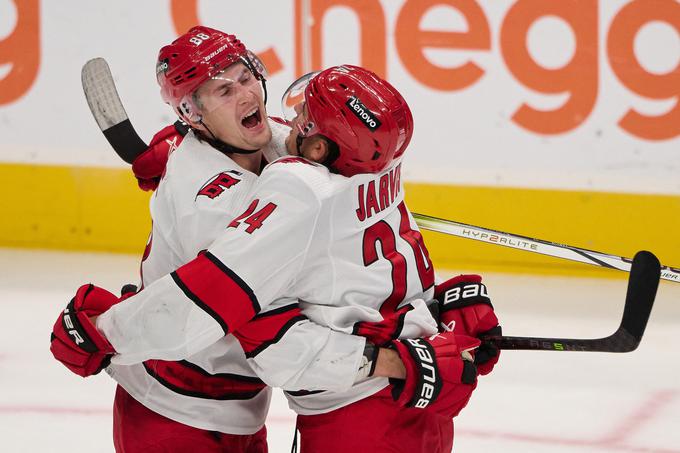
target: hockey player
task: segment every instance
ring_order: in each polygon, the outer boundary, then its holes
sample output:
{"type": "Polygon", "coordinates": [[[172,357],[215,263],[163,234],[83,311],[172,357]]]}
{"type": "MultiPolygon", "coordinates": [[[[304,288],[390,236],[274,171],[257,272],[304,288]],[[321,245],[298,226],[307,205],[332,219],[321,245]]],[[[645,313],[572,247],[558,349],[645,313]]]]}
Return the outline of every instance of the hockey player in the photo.
{"type": "MultiPolygon", "coordinates": [[[[175,153],[181,138],[171,125],[153,138],[151,148],[133,163],[133,169],[140,178],[140,188],[157,188],[161,170],[167,174],[151,199],[152,231],[141,264],[142,287],[147,285],[192,259],[218,236],[226,221],[237,215],[264,163],[286,152],[280,145],[288,130],[266,117],[264,69],[258,59],[236,37],[203,27],[197,27],[160,50],[157,68],[157,79],[165,81],[168,74],[177,79],[173,86],[163,85],[162,96],[167,101],[182,90],[183,99],[173,104],[177,115],[194,128],[175,153]],[[198,118],[196,104],[201,104],[203,114],[198,118]],[[221,89],[219,96],[214,96],[209,90],[221,89]],[[172,157],[167,167],[165,162],[171,150],[172,157]]],[[[114,402],[114,445],[118,452],[129,453],[143,451],[226,451],[260,453],[267,452],[265,421],[272,392],[256,375],[247,364],[241,347],[232,336],[228,336],[180,361],[150,360],[130,366],[112,364],[105,369],[119,383],[114,402]]]]}
{"type": "MultiPolygon", "coordinates": [[[[64,316],[66,336],[54,325],[60,347],[66,347],[77,333],[88,333],[85,366],[90,372],[116,350],[118,363],[131,363],[151,357],[180,359],[214,342],[228,331],[236,330],[263,308],[267,309],[253,323],[240,334],[248,355],[266,371],[277,359],[276,344],[292,335],[288,320],[282,327],[279,315],[297,313],[289,305],[281,305],[281,297],[303,296],[306,315],[339,331],[362,333],[381,345],[400,335],[416,337],[433,331],[426,306],[416,298],[432,292],[433,275],[425,249],[402,200],[399,160],[411,136],[410,113],[405,103],[385,101],[382,95],[395,95],[391,88],[377,95],[368,89],[389,86],[356,68],[335,68],[336,74],[346,72],[345,104],[360,122],[350,119],[349,134],[357,132],[357,126],[378,129],[384,125],[368,148],[361,142],[346,147],[346,142],[334,137],[336,148],[312,127],[314,134],[296,137],[295,144],[305,157],[323,161],[340,176],[302,159],[281,159],[270,166],[255,187],[255,194],[242,215],[234,219],[221,239],[197,259],[105,313],[97,323],[113,346],[88,324],[85,314],[97,314],[98,302],[106,298],[99,289],[81,289],[64,316]],[[290,256],[275,253],[284,240],[290,256]],[[356,85],[356,76],[365,77],[368,85],[356,85]],[[77,318],[82,324],[67,328],[77,318]],[[264,250],[273,255],[262,261],[264,250]],[[403,307],[403,301],[414,301],[412,306],[403,307]],[[333,304],[333,296],[339,296],[342,302],[333,304]],[[248,259],[256,256],[258,267],[248,259]],[[373,172],[359,175],[356,169],[373,172]],[[346,218],[349,211],[358,219],[346,218]],[[375,301],[382,296],[384,305],[375,301]]],[[[426,429],[426,440],[448,444],[437,432],[459,411],[473,387],[474,375],[461,385],[468,363],[461,359],[461,350],[475,347],[478,342],[448,334],[409,343],[393,342],[406,366],[406,380],[398,402],[435,409],[431,412],[413,410],[402,421],[412,428],[414,418],[426,429]],[[431,362],[423,362],[423,349],[431,362]],[[439,417],[434,411],[440,411],[448,417],[439,417]]],[[[362,407],[350,403],[361,399],[380,403],[368,411],[388,416],[402,409],[379,393],[388,383],[376,378],[357,383],[344,391],[312,393],[293,397],[292,403],[300,412],[336,414],[341,406],[361,414],[362,407]]],[[[303,447],[316,451],[314,430],[308,422],[303,432],[303,447]]],[[[408,451],[432,451],[432,443],[412,447],[398,436],[390,438],[408,451]]],[[[281,370],[270,379],[294,383],[296,378],[281,370]]],[[[310,357],[304,342],[296,343],[302,360],[310,357]]],[[[364,432],[354,440],[377,440],[364,432]]],[[[379,426],[398,429],[394,420],[379,426]]],[[[319,87],[329,91],[318,75],[319,87]]],[[[330,388],[320,381],[318,389],[330,388]]],[[[290,319],[299,324],[298,315],[290,319]]]]}
{"type": "MultiPolygon", "coordinates": [[[[180,150],[174,154],[166,170],[163,154],[153,147],[136,161],[133,167],[142,187],[156,188],[161,169],[166,171],[164,180],[151,200],[153,229],[142,264],[143,285],[147,285],[193,258],[220,234],[226,223],[238,214],[265,160],[272,160],[285,152],[283,141],[289,129],[267,121],[263,96],[262,68],[257,59],[234,37],[203,27],[197,27],[160,52],[158,78],[163,82],[173,77],[174,86],[164,85],[163,96],[193,128],[180,150]],[[197,62],[206,64],[190,72],[194,77],[178,80],[178,76],[192,69],[197,62]]],[[[206,451],[266,452],[266,434],[263,426],[271,391],[258,379],[245,361],[242,348],[232,336],[227,336],[181,361],[148,360],[143,363],[127,366],[112,364],[106,369],[120,384],[114,401],[114,443],[118,451],[185,451],[190,448],[206,451]]],[[[306,374],[326,388],[354,383],[366,340],[313,326],[299,315],[296,324],[287,334],[289,339],[299,337],[316,355],[308,355],[315,362],[301,373],[295,382],[303,386],[306,374]],[[345,355],[345,362],[336,361],[338,355],[345,355]],[[325,374],[335,379],[318,379],[325,374]]],[[[155,136],[152,144],[176,146],[178,139],[172,127],[155,136]]],[[[278,362],[292,374],[300,368],[283,360],[278,362]]],[[[80,294],[96,295],[99,291],[85,289],[80,294]]],[[[378,374],[389,372],[386,367],[378,367],[378,374]]]]}
{"type": "MultiPolygon", "coordinates": [[[[382,451],[451,452],[453,435],[451,420],[466,404],[474,384],[474,371],[464,369],[470,364],[460,360],[460,353],[476,345],[468,336],[500,335],[500,328],[480,276],[461,275],[434,287],[433,269],[421,236],[404,204],[400,178],[401,158],[411,138],[412,122],[408,105],[394,88],[374,74],[361,68],[346,65],[307,75],[292,85],[287,94],[293,100],[304,94],[304,102],[296,105],[291,134],[286,142],[290,153],[304,157],[308,161],[296,161],[303,166],[310,161],[320,163],[323,177],[317,180],[302,167],[297,170],[318,195],[317,201],[321,207],[316,219],[324,237],[330,250],[326,253],[335,259],[333,273],[362,281],[350,269],[363,266],[379,275],[380,264],[390,263],[392,284],[361,287],[328,279],[334,291],[343,294],[339,303],[325,303],[302,296],[303,313],[313,320],[342,331],[360,333],[377,345],[392,344],[406,365],[405,383],[392,379],[393,386],[364,397],[359,384],[345,392],[286,392],[291,406],[297,413],[303,452],[382,451]],[[427,339],[392,341],[399,337],[418,336],[407,329],[418,323],[398,308],[412,297],[427,297],[431,290],[439,302],[442,324],[447,332],[455,331],[463,336],[436,335],[427,339]],[[371,314],[351,313],[351,309],[368,305],[381,314],[369,321],[371,314]],[[358,293],[384,296],[382,304],[369,303],[358,293]],[[439,376],[424,374],[430,359],[437,363],[439,376]],[[433,413],[424,414],[404,407],[429,408],[433,413]],[[428,382],[439,381],[429,388],[428,382]]],[[[498,359],[498,349],[485,342],[476,359],[480,374],[489,374],[498,359]]],[[[258,338],[260,319],[256,318],[240,330],[239,338],[252,334],[244,343],[247,350],[266,340],[266,334],[258,338]]],[[[276,359],[260,355],[252,358],[261,377],[276,373],[276,359]]],[[[286,352],[286,335],[270,348],[286,352]]],[[[295,162],[290,158],[283,158],[273,164],[295,162]]]]}

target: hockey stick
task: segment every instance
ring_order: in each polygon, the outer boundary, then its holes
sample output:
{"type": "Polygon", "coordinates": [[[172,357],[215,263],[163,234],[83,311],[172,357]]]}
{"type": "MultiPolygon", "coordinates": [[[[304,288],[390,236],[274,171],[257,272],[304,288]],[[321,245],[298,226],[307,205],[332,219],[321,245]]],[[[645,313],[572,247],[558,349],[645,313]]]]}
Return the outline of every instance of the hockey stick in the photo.
{"type": "Polygon", "coordinates": [[[632,263],[622,319],[617,331],[608,337],[596,339],[584,339],[521,337],[504,336],[484,338],[497,345],[501,349],[528,350],[571,351],[617,352],[630,352],[637,348],[643,336],[652,308],[660,278],[661,266],[655,255],[646,251],[640,251],[635,256],[632,263]]]}
{"type": "MultiPolygon", "coordinates": [[[[107,63],[103,58],[95,58],[84,65],[82,71],[83,88],[90,108],[100,128],[115,151],[123,160],[130,163],[148,147],[139,137],[128,118],[117,91],[107,63]]],[[[420,228],[484,242],[598,266],[630,272],[631,259],[575,247],[503,232],[424,215],[413,213],[416,222],[420,228]]],[[[680,269],[664,266],[661,278],[680,283],[680,269]]]]}
{"type": "Polygon", "coordinates": [[[130,165],[137,156],[147,148],[146,143],[138,136],[127,115],[119,96],[109,67],[105,59],[101,58],[96,58],[87,62],[82,68],[81,75],[83,89],[90,109],[99,127],[117,154],[130,165]]]}
{"type": "MultiPolygon", "coordinates": [[[[632,260],[627,258],[576,247],[494,230],[416,213],[412,213],[419,227],[423,229],[521,250],[607,268],[630,272],[632,260]]],[[[662,265],[661,279],[680,283],[680,269],[662,265]]]]}

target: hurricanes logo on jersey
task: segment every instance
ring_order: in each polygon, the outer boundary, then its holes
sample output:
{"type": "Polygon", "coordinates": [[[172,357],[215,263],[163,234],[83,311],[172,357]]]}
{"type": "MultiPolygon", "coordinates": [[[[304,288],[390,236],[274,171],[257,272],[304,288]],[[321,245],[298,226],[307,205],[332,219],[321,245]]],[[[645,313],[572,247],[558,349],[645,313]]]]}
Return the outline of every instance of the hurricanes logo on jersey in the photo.
{"type": "Polygon", "coordinates": [[[241,176],[241,173],[230,169],[229,171],[220,173],[214,177],[201,188],[197,194],[196,199],[199,196],[205,196],[211,199],[214,199],[223,193],[225,189],[229,189],[241,181],[238,177],[241,176]]]}

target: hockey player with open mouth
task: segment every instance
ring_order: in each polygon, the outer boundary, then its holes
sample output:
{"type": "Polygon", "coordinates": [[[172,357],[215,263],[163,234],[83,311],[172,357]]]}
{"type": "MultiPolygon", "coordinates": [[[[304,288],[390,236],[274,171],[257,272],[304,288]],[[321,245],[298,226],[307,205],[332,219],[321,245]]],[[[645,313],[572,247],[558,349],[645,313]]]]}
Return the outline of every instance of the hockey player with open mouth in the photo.
{"type": "MultiPolygon", "coordinates": [[[[159,425],[168,439],[208,451],[266,451],[262,427],[269,396],[244,362],[234,358],[239,347],[258,376],[268,384],[284,388],[299,417],[302,451],[451,451],[453,418],[466,404],[480,372],[489,373],[498,355],[480,348],[476,337],[498,325],[483,285],[476,277],[457,278],[435,291],[433,270],[421,236],[402,199],[401,160],[412,135],[413,123],[408,105],[395,89],[374,74],[359,67],[338,66],[307,77],[292,86],[304,94],[286,144],[293,157],[275,159],[261,171],[263,154],[276,150],[266,116],[257,62],[233,36],[197,27],[161,51],[157,72],[164,96],[193,130],[170,158],[152,202],[153,234],[142,268],[144,289],[123,301],[91,284],[83,286],[55,324],[51,349],[56,358],[80,375],[94,374],[111,362],[109,371],[121,384],[116,406],[126,397],[130,426],[150,420],[152,429],[128,446],[118,440],[119,451],[138,451],[162,442],[159,425]],[[453,330],[440,333],[425,301],[445,290],[473,286],[477,289],[460,298],[441,299],[442,319],[453,330]],[[234,439],[223,436],[216,445],[200,444],[209,430],[235,434],[234,439]],[[153,411],[147,414],[137,400],[153,411]]],[[[125,423],[126,410],[119,410],[118,423],[125,423]]]]}

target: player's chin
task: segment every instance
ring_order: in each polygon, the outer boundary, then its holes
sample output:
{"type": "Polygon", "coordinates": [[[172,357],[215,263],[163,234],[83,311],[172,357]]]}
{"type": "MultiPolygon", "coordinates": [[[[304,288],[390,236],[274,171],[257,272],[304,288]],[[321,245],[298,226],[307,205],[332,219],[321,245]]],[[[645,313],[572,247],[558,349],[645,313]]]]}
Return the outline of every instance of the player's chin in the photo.
{"type": "Polygon", "coordinates": [[[270,142],[272,137],[272,133],[268,123],[266,120],[263,124],[259,125],[256,129],[250,128],[243,130],[243,136],[246,142],[250,145],[255,148],[260,148],[266,145],[270,142]]]}

